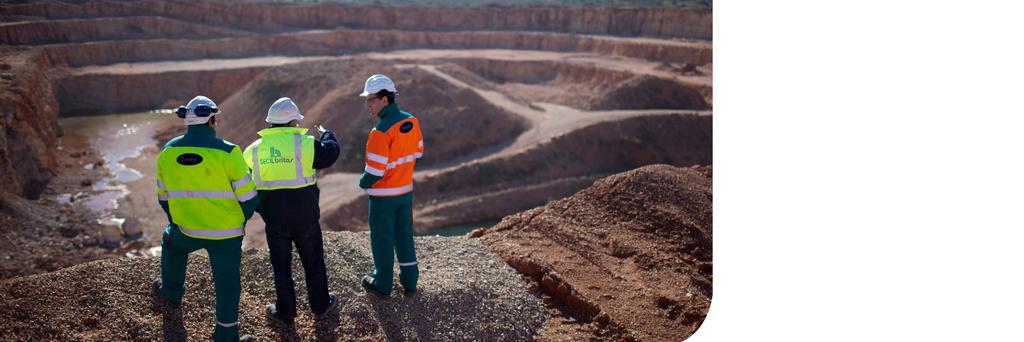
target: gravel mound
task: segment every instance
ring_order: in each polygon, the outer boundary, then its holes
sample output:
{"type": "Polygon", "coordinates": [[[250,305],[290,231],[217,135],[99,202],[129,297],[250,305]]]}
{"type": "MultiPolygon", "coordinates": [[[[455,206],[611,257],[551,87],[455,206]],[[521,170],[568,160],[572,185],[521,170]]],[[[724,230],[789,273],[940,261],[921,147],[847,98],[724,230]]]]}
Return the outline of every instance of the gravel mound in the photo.
{"type": "Polygon", "coordinates": [[[707,314],[712,294],[711,166],[682,168],[665,165],[652,165],[607,177],[570,197],[505,218],[495,228],[475,231],[469,235],[478,237],[511,266],[532,279],[532,287],[542,294],[555,319],[549,321],[538,338],[542,340],[614,340],[681,341],[697,330],[707,314]]]}
{"type": "MultiPolygon", "coordinates": [[[[373,268],[367,233],[324,232],[325,254],[331,291],[337,293],[340,303],[337,310],[323,321],[315,322],[309,311],[301,268],[296,254],[292,256],[299,312],[294,329],[275,326],[263,315],[265,305],[274,301],[273,277],[266,249],[249,250],[243,254],[240,314],[241,332],[254,335],[259,340],[437,340],[464,341],[533,339],[550,317],[543,305],[516,273],[477,240],[440,237],[416,237],[421,268],[420,289],[415,296],[403,297],[399,288],[386,300],[366,294],[358,280],[373,268]]],[[[214,293],[208,258],[200,253],[190,256],[186,295],[181,309],[170,309],[155,297],[151,284],[159,274],[159,257],[110,259],[83,264],[54,272],[0,281],[0,340],[83,340],[98,341],[121,340],[209,340],[214,327],[214,293]]]]}

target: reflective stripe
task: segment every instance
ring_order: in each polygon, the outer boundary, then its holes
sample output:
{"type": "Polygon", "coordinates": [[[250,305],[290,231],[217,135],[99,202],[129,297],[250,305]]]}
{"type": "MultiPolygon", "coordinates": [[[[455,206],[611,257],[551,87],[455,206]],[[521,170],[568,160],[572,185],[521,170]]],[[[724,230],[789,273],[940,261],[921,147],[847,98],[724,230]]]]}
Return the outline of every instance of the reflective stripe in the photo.
{"type": "Polygon", "coordinates": [[[417,262],[415,261],[412,262],[404,263],[399,262],[399,265],[402,266],[410,266],[417,265],[417,262]]]}
{"type": "Polygon", "coordinates": [[[244,228],[240,227],[236,228],[208,230],[191,229],[178,225],[179,229],[184,233],[188,235],[194,236],[211,237],[230,237],[244,234],[244,228]]]}
{"type": "Polygon", "coordinates": [[[256,184],[260,187],[275,187],[294,186],[298,186],[306,184],[311,184],[316,181],[316,176],[315,174],[311,176],[298,179],[294,179],[275,181],[271,181],[263,182],[256,184]]]}
{"type": "Polygon", "coordinates": [[[371,165],[366,165],[364,169],[366,172],[372,175],[379,176],[383,176],[384,174],[384,170],[382,170],[369,166],[371,165]]]}
{"type": "Polygon", "coordinates": [[[423,142],[421,139],[418,143],[418,147],[421,148],[425,147],[424,146],[423,142]]]}
{"type": "Polygon", "coordinates": [[[232,188],[236,190],[241,187],[247,185],[251,180],[251,175],[248,173],[245,177],[237,181],[233,182],[232,183],[232,188]]]}
{"type": "Polygon", "coordinates": [[[398,166],[399,165],[411,162],[417,158],[416,155],[418,152],[411,154],[397,159],[393,162],[387,164],[387,169],[392,169],[398,166]]]}
{"type": "Polygon", "coordinates": [[[172,190],[168,192],[168,197],[171,198],[234,198],[236,197],[232,191],[212,191],[190,190],[172,190]]]}
{"type": "Polygon", "coordinates": [[[238,201],[241,202],[245,202],[251,199],[257,195],[257,191],[254,187],[254,189],[242,195],[237,196],[238,201]]]}
{"type": "Polygon", "coordinates": [[[158,188],[166,192],[167,191],[166,186],[164,183],[158,180],[157,183],[158,188]]]}
{"type": "Polygon", "coordinates": [[[367,159],[373,161],[383,164],[387,164],[389,162],[388,161],[387,157],[386,157],[376,154],[368,152],[367,155],[367,159]]]}
{"type": "Polygon", "coordinates": [[[259,168],[259,164],[260,164],[258,156],[258,145],[254,146],[253,145],[252,154],[253,166],[252,171],[252,175],[254,175],[256,184],[258,187],[262,183],[261,180],[259,168]]]}
{"type": "Polygon", "coordinates": [[[379,196],[390,196],[403,194],[413,190],[413,186],[414,185],[410,184],[405,186],[394,188],[375,188],[367,189],[366,191],[368,195],[379,196]]]}
{"type": "Polygon", "coordinates": [[[223,323],[219,321],[216,321],[217,325],[228,328],[236,326],[239,324],[237,321],[232,323],[223,323]]]}
{"type": "Polygon", "coordinates": [[[302,151],[302,136],[298,134],[294,134],[294,145],[295,151],[294,156],[295,171],[296,179],[303,179],[302,151]]]}
{"type": "Polygon", "coordinates": [[[158,200],[161,201],[166,201],[170,198],[165,194],[161,194],[163,195],[158,194],[158,200]]]}
{"type": "Polygon", "coordinates": [[[415,152],[413,155],[414,157],[418,159],[422,157],[423,155],[423,154],[419,152],[415,152]]]}

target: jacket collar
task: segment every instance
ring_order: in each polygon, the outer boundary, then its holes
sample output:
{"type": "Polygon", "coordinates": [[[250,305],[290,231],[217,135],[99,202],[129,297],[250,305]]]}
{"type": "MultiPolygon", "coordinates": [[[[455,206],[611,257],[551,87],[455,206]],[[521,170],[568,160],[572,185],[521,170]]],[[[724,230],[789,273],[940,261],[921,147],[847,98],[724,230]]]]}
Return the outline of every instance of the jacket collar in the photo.
{"type": "Polygon", "coordinates": [[[380,114],[379,112],[378,117],[382,120],[389,116],[400,112],[400,110],[397,104],[398,103],[392,103],[388,105],[381,109],[380,114]]]}
{"type": "Polygon", "coordinates": [[[204,124],[199,124],[195,125],[188,125],[186,131],[186,135],[207,135],[216,137],[216,133],[214,129],[208,125],[204,124]]]}
{"type": "Polygon", "coordinates": [[[281,134],[305,134],[308,130],[308,128],[294,127],[272,127],[261,130],[257,132],[259,136],[264,137],[281,134]]]}

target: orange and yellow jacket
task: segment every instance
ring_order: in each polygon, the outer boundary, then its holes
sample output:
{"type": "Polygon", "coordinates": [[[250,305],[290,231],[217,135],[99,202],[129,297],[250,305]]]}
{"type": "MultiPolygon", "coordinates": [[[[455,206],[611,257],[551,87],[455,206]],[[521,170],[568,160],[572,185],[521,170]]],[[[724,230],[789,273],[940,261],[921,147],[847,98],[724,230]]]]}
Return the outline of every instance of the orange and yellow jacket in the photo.
{"type": "Polygon", "coordinates": [[[378,115],[382,121],[372,129],[369,135],[366,147],[366,161],[363,174],[360,180],[360,187],[366,190],[368,195],[378,197],[396,196],[408,193],[413,190],[413,172],[416,162],[423,156],[424,146],[421,129],[417,118],[408,113],[401,111],[397,105],[393,103],[383,108],[378,115]]]}

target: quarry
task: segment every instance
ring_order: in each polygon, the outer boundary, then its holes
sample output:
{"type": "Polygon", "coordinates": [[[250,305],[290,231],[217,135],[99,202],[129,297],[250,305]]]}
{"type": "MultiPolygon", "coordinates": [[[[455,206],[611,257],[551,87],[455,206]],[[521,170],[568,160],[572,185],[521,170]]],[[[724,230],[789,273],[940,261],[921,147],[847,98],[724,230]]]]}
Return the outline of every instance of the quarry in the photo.
{"type": "MultiPolygon", "coordinates": [[[[543,4],[511,5],[320,3],[224,1],[105,1],[34,1],[0,4],[0,275],[0,335],[6,339],[107,340],[202,340],[212,316],[212,291],[192,291],[177,316],[153,303],[147,283],[159,274],[160,237],[168,221],[156,198],[155,159],[165,142],[183,133],[183,123],[170,112],[200,93],[216,100],[222,113],[216,135],[243,147],[256,139],[269,105],[278,97],[291,97],[303,111],[302,128],[321,124],[337,134],[341,151],[338,162],[317,174],[330,285],[344,297],[342,308],[331,321],[315,326],[306,321],[291,332],[267,327],[259,309],[274,298],[262,219],[257,215],[245,225],[241,328],[261,340],[682,340],[695,333],[706,315],[712,298],[712,11],[709,6],[679,5],[668,6],[543,4]],[[374,123],[358,95],[368,75],[389,74],[400,91],[398,102],[421,121],[426,155],[416,166],[414,214],[417,244],[422,245],[424,292],[414,301],[371,299],[358,286],[359,273],[370,263],[366,194],[356,186],[363,169],[366,139],[374,123]],[[66,328],[34,329],[57,321],[66,328]]],[[[189,283],[209,284],[208,273],[189,274],[189,283]]]]}

